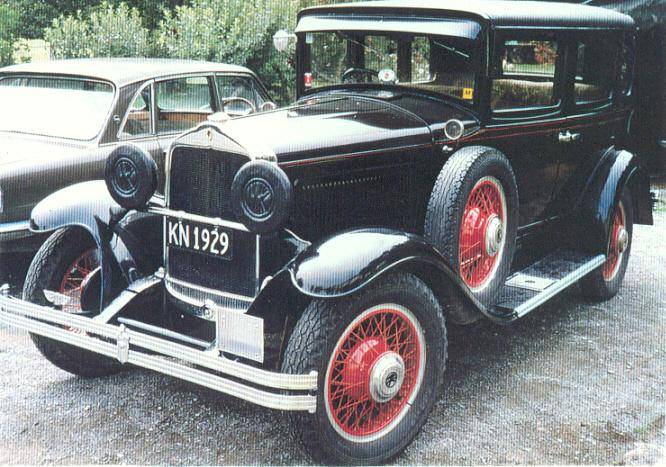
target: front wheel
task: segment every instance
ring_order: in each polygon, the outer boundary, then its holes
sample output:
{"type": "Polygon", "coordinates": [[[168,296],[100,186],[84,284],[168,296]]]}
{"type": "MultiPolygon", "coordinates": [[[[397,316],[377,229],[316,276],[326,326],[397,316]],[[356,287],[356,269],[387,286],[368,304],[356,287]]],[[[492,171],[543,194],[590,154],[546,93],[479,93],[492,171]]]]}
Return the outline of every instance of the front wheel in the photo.
{"type": "MultiPolygon", "coordinates": [[[[99,253],[93,240],[84,230],[76,228],[66,228],[56,232],[42,245],[32,262],[27,274],[23,291],[23,299],[36,304],[47,306],[53,306],[46,298],[44,290],[56,292],[61,296],[68,298],[67,303],[60,307],[63,313],[81,314],[85,313],[81,303],[81,293],[100,266],[99,253]]],[[[37,348],[44,357],[59,368],[76,375],[89,378],[114,374],[122,368],[119,362],[73,346],[38,335],[31,334],[32,339],[37,348]]],[[[75,329],[67,329],[74,334],[82,331],[75,329]]]]}
{"type": "Polygon", "coordinates": [[[354,464],[376,464],[388,461],[400,453],[414,438],[424,423],[435,401],[445,367],[447,347],[446,329],[441,306],[430,290],[421,280],[410,274],[394,274],[379,281],[369,288],[349,298],[338,300],[316,300],[309,305],[297,323],[287,346],[282,368],[285,373],[302,374],[315,370],[319,373],[316,414],[293,414],[292,419],[294,431],[317,461],[354,464]]]}

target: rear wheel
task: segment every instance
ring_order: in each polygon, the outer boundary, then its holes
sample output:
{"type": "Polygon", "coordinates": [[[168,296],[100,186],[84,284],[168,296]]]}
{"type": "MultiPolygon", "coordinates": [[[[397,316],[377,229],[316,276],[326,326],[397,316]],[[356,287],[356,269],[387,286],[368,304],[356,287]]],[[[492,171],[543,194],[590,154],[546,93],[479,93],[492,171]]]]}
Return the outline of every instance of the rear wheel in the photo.
{"type": "Polygon", "coordinates": [[[484,147],[466,147],[455,153],[443,166],[432,192],[427,211],[425,226],[425,238],[436,246],[479,300],[486,305],[492,305],[509,272],[514,253],[518,218],[518,199],[515,177],[509,161],[496,149],[484,147]]]}
{"type": "MultiPolygon", "coordinates": [[[[23,291],[23,299],[41,305],[52,307],[55,306],[47,300],[44,290],[59,293],[59,299],[67,302],[59,307],[64,313],[85,314],[89,316],[98,310],[83,310],[81,299],[82,292],[92,278],[100,264],[99,254],[94,242],[85,231],[75,228],[67,228],[56,232],[42,245],[32,262],[28,271],[23,291]]],[[[67,372],[84,377],[97,377],[117,373],[122,367],[119,362],[73,346],[37,335],[31,334],[31,338],[42,355],[55,365],[67,372]]],[[[73,333],[81,333],[79,329],[67,329],[73,333]]]]}
{"type": "Polygon", "coordinates": [[[630,192],[626,189],[614,211],[608,234],[607,259],[603,266],[581,280],[582,291],[585,297],[590,300],[599,302],[609,300],[618,293],[626,272],[630,254],[633,232],[633,207],[630,192]]]}
{"type": "Polygon", "coordinates": [[[315,370],[319,373],[317,407],[316,414],[292,414],[294,431],[318,462],[361,464],[375,464],[387,461],[401,452],[414,438],[424,423],[435,401],[446,361],[446,331],[441,307],[429,289],[417,277],[407,274],[393,274],[351,298],[332,301],[320,300],[311,303],[297,323],[288,344],[282,368],[284,372],[302,374],[315,370]]]}

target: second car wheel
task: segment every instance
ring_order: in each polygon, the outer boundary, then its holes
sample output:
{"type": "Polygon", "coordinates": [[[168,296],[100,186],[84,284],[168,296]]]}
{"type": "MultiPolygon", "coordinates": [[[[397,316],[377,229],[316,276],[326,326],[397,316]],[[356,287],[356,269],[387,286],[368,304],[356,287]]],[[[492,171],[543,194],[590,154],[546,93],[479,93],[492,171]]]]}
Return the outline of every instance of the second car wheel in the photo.
{"type": "MultiPolygon", "coordinates": [[[[29,302],[49,307],[54,306],[45,298],[48,291],[57,293],[61,299],[67,298],[66,304],[60,306],[63,313],[95,315],[100,311],[87,311],[82,303],[82,294],[88,285],[97,289],[88,291],[91,295],[100,293],[94,282],[94,277],[100,263],[98,250],[95,243],[88,233],[79,228],[66,228],[53,233],[38,251],[28,270],[23,291],[23,299],[29,302]]],[[[31,334],[31,338],[40,352],[53,364],[63,370],[82,377],[89,378],[111,375],[120,371],[123,367],[118,361],[60,342],[42,336],[31,334]]],[[[83,331],[67,328],[75,335],[83,331]]]]}
{"type": "Polygon", "coordinates": [[[591,301],[598,302],[609,300],[618,293],[626,272],[630,255],[633,231],[633,206],[630,192],[626,189],[613,212],[608,233],[607,260],[601,267],[591,273],[580,281],[583,295],[591,301]]]}
{"type": "Polygon", "coordinates": [[[425,225],[425,238],[439,250],[465,283],[481,302],[488,306],[492,305],[509,272],[513,258],[518,221],[518,197],[514,172],[507,158],[496,149],[477,146],[461,148],[443,166],[433,189],[427,211],[425,225]]]}
{"type": "Polygon", "coordinates": [[[315,370],[319,373],[316,414],[292,414],[294,431],[318,462],[354,464],[379,464],[394,458],[414,439],[433,407],[445,368],[447,345],[445,322],[440,304],[426,285],[414,275],[398,273],[380,279],[368,288],[348,298],[333,300],[316,300],[311,303],[297,322],[286,349],[282,370],[287,373],[302,374],[315,370]]]}

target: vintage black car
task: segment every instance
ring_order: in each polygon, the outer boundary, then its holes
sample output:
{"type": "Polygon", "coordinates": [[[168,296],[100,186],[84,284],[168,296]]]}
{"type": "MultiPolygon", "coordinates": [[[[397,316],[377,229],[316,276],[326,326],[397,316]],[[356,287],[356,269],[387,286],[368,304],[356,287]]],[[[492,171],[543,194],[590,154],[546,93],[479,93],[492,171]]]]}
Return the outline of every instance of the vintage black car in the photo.
{"type": "Polygon", "coordinates": [[[299,13],[297,28],[297,103],[287,108],[231,120],[203,123],[174,141],[167,158],[165,198],[154,197],[157,167],[149,155],[133,146],[119,146],[107,160],[105,180],[71,186],[45,199],[31,212],[31,230],[54,233],[34,259],[20,300],[7,287],[0,301],[0,321],[29,331],[41,352],[58,367],[87,378],[116,372],[126,363],[155,370],[269,407],[290,411],[295,432],[318,462],[381,463],[398,455],[416,436],[438,396],[447,360],[447,324],[468,324],[482,318],[509,325],[577,282],[589,300],[608,300],[618,292],[628,264],[634,223],[653,223],[648,181],[637,157],[624,148],[632,108],[633,20],[622,14],[593,7],[532,2],[377,2],[310,8],[299,13]]]}
{"type": "Polygon", "coordinates": [[[30,235],[29,220],[31,209],[47,195],[75,183],[103,177],[106,158],[119,143],[133,143],[149,153],[162,173],[167,149],[177,136],[223,108],[233,116],[276,108],[263,85],[250,69],[233,65],[187,60],[145,59],[78,59],[50,61],[16,65],[0,69],[0,212],[0,253],[35,252],[44,240],[42,235],[30,235]]]}

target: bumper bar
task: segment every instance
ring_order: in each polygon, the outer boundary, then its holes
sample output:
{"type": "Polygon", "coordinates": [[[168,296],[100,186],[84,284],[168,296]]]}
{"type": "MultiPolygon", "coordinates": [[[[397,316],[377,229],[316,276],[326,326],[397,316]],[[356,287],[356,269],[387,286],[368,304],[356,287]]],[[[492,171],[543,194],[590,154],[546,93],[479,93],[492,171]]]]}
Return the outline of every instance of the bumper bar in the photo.
{"type": "Polygon", "coordinates": [[[218,351],[204,351],[128,329],[123,324],[119,326],[97,322],[89,318],[64,313],[52,308],[34,304],[6,295],[4,289],[0,295],[0,322],[42,336],[91,351],[119,361],[152,370],[219,391],[265,407],[282,410],[315,412],[316,404],[317,372],[304,375],[293,375],[268,371],[233,361],[219,355],[218,351]],[[299,391],[304,394],[283,394],[280,390],[299,391]],[[73,328],[83,332],[72,332],[65,328],[73,328]]]}

